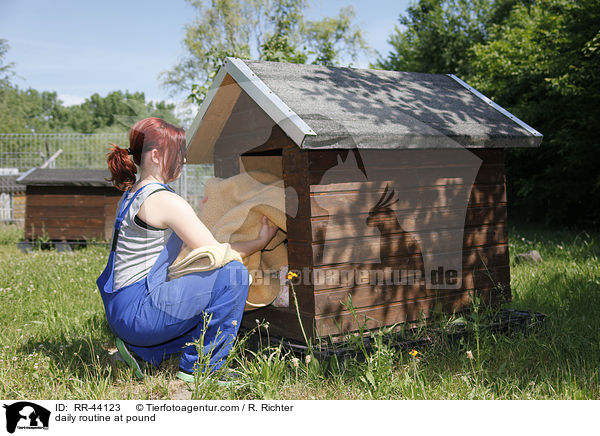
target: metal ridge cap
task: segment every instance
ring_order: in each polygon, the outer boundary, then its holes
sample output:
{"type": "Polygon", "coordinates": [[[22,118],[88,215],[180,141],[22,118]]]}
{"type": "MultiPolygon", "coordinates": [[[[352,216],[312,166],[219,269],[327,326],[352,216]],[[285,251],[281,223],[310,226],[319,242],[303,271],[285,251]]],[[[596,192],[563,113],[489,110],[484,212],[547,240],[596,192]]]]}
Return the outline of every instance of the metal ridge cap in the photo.
{"type": "Polygon", "coordinates": [[[493,101],[459,78],[453,74],[445,74],[454,80],[466,89],[499,112],[518,124],[529,132],[534,136],[539,137],[543,137],[543,135],[535,129],[493,101]]]}
{"type": "Polygon", "coordinates": [[[316,134],[310,126],[299,116],[273,91],[258,77],[242,59],[231,57],[227,57],[225,61],[225,66],[229,74],[235,79],[238,84],[288,135],[299,146],[301,146],[306,136],[316,136],[316,134]]]}

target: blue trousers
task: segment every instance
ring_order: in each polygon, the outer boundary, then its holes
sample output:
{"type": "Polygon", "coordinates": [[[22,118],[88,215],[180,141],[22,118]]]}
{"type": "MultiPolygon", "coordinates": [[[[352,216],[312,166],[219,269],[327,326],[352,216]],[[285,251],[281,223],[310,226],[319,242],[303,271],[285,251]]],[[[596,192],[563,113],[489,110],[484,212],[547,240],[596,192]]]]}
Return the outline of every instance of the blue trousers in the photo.
{"type": "Polygon", "coordinates": [[[188,274],[173,280],[167,280],[167,268],[177,256],[183,243],[174,232],[147,277],[106,296],[105,305],[109,324],[114,333],[127,343],[133,351],[146,361],[156,366],[173,354],[181,352],[180,368],[191,373],[199,357],[196,346],[189,343],[204,337],[202,354],[210,357],[209,368],[203,367],[202,371],[216,371],[224,364],[238,332],[249,287],[248,269],[240,261],[232,261],[221,267],[213,270],[188,274]]]}

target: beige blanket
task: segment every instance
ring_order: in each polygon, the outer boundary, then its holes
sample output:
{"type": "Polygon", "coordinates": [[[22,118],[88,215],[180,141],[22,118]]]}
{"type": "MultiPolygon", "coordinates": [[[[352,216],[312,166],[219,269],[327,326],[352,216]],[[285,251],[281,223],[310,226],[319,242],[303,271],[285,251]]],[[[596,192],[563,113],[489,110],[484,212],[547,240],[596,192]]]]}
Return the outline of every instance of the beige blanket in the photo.
{"type": "Polygon", "coordinates": [[[223,266],[231,261],[235,260],[244,263],[240,253],[233,249],[229,243],[219,243],[221,244],[209,245],[191,250],[184,246],[178,256],[168,268],[168,274],[169,280],[175,279],[189,273],[211,270],[223,266]]]}
{"type": "MultiPolygon", "coordinates": [[[[225,179],[214,177],[206,181],[205,190],[206,202],[198,216],[221,244],[256,239],[262,226],[262,216],[266,215],[270,222],[280,228],[264,250],[243,258],[242,262],[248,268],[251,279],[245,311],[265,306],[273,302],[281,290],[279,274],[281,268],[287,266],[287,248],[283,242],[286,238],[285,198],[283,180],[270,172],[259,170],[251,170],[225,179]]],[[[174,264],[181,263],[192,251],[184,246],[174,264]]],[[[194,268],[194,264],[186,261],[188,267],[194,268]]]]}

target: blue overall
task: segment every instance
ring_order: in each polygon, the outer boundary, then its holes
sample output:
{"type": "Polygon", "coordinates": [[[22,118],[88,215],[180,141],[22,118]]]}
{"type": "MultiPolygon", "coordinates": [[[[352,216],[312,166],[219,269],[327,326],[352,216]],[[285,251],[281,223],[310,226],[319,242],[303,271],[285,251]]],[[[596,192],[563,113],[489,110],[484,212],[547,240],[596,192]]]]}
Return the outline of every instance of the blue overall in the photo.
{"type": "MultiPolygon", "coordinates": [[[[145,278],[119,289],[113,289],[113,279],[116,243],[121,224],[134,199],[148,184],[140,188],[125,205],[125,193],[119,204],[114,227],[113,242],[106,267],[96,282],[103,300],[108,323],[113,333],[127,343],[130,349],[150,364],[157,365],[173,354],[181,352],[180,369],[192,373],[199,356],[196,346],[187,344],[204,336],[202,354],[211,356],[209,368],[202,367],[202,371],[216,371],[223,365],[231,349],[240,325],[249,285],[248,269],[240,261],[232,261],[217,269],[187,274],[173,280],[168,280],[167,269],[180,252],[182,240],[173,232],[156,261],[145,278]],[[205,315],[213,315],[205,328],[205,315]]],[[[169,185],[160,185],[174,192],[169,185]]]]}

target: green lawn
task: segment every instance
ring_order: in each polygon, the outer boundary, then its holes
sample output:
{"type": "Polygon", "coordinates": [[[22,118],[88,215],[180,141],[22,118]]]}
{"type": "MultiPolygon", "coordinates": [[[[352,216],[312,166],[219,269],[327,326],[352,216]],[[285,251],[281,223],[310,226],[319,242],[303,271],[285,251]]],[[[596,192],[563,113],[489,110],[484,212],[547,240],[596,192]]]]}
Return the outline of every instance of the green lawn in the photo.
{"type": "Polygon", "coordinates": [[[241,348],[233,355],[232,366],[242,373],[241,383],[223,388],[207,381],[192,392],[174,378],[178,361],[174,357],[142,382],[135,381],[130,370],[110,358],[109,353],[114,347],[114,339],[106,323],[101,299],[94,281],[105,266],[108,249],[98,246],[67,253],[39,250],[23,255],[14,244],[22,235],[15,227],[5,226],[0,229],[0,399],[131,399],[206,398],[233,399],[388,399],[600,399],[600,289],[599,234],[576,230],[559,231],[522,226],[510,230],[511,259],[517,253],[537,248],[545,260],[541,265],[511,265],[513,302],[507,307],[543,312],[548,315],[544,328],[529,334],[500,335],[483,331],[479,336],[479,348],[473,337],[455,345],[439,337],[434,346],[419,350],[419,359],[381,343],[368,354],[366,361],[351,360],[327,375],[316,360],[307,364],[266,345],[258,354],[241,348]],[[473,359],[469,359],[466,351],[472,351],[473,359]]]}

